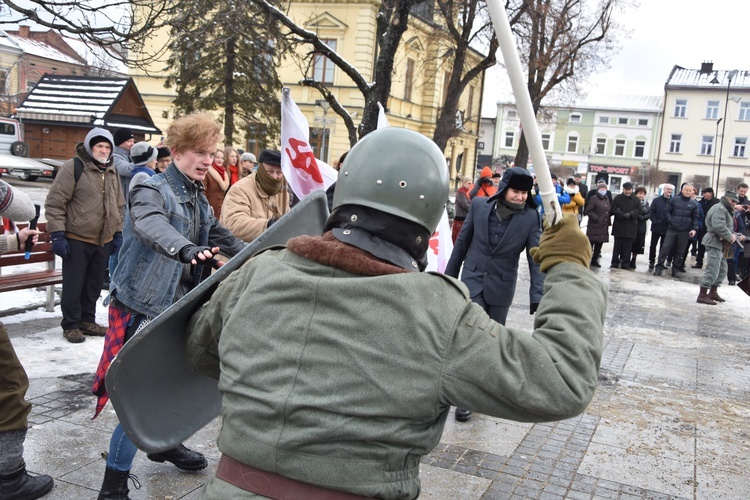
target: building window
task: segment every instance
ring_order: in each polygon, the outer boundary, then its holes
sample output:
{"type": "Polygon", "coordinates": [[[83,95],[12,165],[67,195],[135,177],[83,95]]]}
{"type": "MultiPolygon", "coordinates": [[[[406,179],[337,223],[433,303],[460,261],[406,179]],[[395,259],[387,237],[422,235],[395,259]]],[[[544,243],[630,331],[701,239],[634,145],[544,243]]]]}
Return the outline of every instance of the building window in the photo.
{"type": "Polygon", "coordinates": [[[674,117],[681,118],[686,118],[687,99],[675,99],[674,117]]]}
{"type": "Polygon", "coordinates": [[[506,131],[505,134],[504,143],[504,147],[508,148],[512,148],[514,145],[515,132],[513,131],[506,131]]]}
{"type": "Polygon", "coordinates": [[[542,133],[541,135],[543,148],[546,151],[550,151],[551,134],[547,133],[542,133]]]}
{"type": "Polygon", "coordinates": [[[750,121],[750,102],[740,102],[739,118],[737,119],[745,121],[750,121]]]}
{"type": "Polygon", "coordinates": [[[642,140],[636,140],[635,143],[634,153],[634,157],[639,158],[644,158],[645,156],[645,151],[646,141],[642,140]]]}
{"type": "Polygon", "coordinates": [[[405,83],[404,98],[407,102],[412,100],[412,94],[414,71],[415,62],[412,58],[407,58],[406,72],[405,77],[405,83]]]}
{"type": "Polygon", "coordinates": [[[745,157],[747,138],[745,137],[736,137],[735,140],[733,154],[734,157],[745,157]]]}
{"type": "Polygon", "coordinates": [[[511,119],[515,119],[517,116],[517,111],[515,110],[508,110],[507,113],[507,118],[511,119]]]}
{"type": "Polygon", "coordinates": [[[572,153],[577,153],[578,147],[578,136],[574,134],[572,134],[568,136],[567,141],[567,152],[572,153]]]}
{"type": "Polygon", "coordinates": [[[640,118],[638,120],[638,126],[642,126],[647,127],[649,123],[649,121],[648,119],[640,118]]]}
{"type": "Polygon", "coordinates": [[[628,125],[628,118],[626,117],[618,117],[618,124],[621,125],[628,125]]]}
{"type": "Polygon", "coordinates": [[[700,155],[713,155],[713,150],[714,136],[710,135],[703,135],[701,140],[700,155]]]}
{"type": "Polygon", "coordinates": [[[608,125],[609,123],[609,117],[607,116],[600,116],[599,119],[599,124],[608,125]]]}
{"type": "Polygon", "coordinates": [[[569,122],[572,123],[581,123],[582,119],[582,117],[581,113],[571,113],[569,118],[569,122]]]}
{"type": "Polygon", "coordinates": [[[720,100],[707,100],[706,114],[705,119],[717,119],[719,110],[720,100]]]}
{"type": "Polygon", "coordinates": [[[598,155],[605,155],[606,153],[606,143],[607,139],[605,138],[597,138],[596,141],[596,145],[595,154],[598,155]]]}
{"type": "Polygon", "coordinates": [[[615,144],[614,152],[614,156],[624,156],[625,152],[625,147],[626,143],[625,139],[616,139],[615,144]]]}
{"type": "Polygon", "coordinates": [[[474,93],[474,86],[470,86],[469,89],[468,105],[466,113],[466,120],[470,120],[472,116],[473,107],[474,93]]]}
{"type": "Polygon", "coordinates": [[[681,153],[681,146],[682,134],[671,134],[670,144],[669,151],[671,153],[681,153]]]}
{"type": "MultiPolygon", "coordinates": [[[[314,80],[326,84],[333,84],[334,74],[334,64],[326,57],[322,55],[314,55],[314,80]]],[[[336,50],[336,39],[321,39],[322,42],[334,51],[336,50]]]]}

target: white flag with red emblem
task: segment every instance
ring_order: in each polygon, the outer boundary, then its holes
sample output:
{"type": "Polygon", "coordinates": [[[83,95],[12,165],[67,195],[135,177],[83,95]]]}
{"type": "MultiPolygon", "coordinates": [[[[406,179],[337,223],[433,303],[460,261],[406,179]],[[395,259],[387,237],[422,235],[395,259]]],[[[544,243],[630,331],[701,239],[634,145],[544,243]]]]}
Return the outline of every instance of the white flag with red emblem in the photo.
{"type": "Polygon", "coordinates": [[[428,262],[426,270],[443,273],[446,267],[451,254],[453,250],[453,243],[451,235],[451,230],[448,216],[446,211],[444,210],[440,221],[435,232],[430,239],[429,248],[427,252],[428,262]]]}
{"type": "Polygon", "coordinates": [[[292,189],[299,199],[303,199],[312,192],[318,190],[325,190],[337,180],[338,173],[326,163],[315,158],[309,142],[309,123],[291,97],[289,88],[284,88],[282,92],[281,111],[281,166],[284,176],[292,189]]]}

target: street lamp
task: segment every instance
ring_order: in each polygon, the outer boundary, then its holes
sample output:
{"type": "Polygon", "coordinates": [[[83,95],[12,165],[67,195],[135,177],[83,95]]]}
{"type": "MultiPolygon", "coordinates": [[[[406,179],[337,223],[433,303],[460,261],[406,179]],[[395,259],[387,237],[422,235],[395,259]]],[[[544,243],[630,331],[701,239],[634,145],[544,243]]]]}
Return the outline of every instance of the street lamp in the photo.
{"type": "MultiPolygon", "coordinates": [[[[718,129],[719,125],[723,120],[723,118],[719,118],[716,122],[716,130],[715,134],[714,143],[712,147],[713,151],[713,158],[712,169],[711,184],[713,187],[715,178],[714,173],[715,175],[716,159],[716,143],[718,139],[718,129]]],[[[716,183],[717,189],[718,194],[718,183],[716,183]]]]}
{"type": "MultiPolygon", "coordinates": [[[[729,98],[729,92],[731,84],[732,79],[738,74],[738,70],[731,70],[727,76],[728,80],[726,93],[725,108],[722,127],[722,134],[720,147],[718,164],[717,171],[715,188],[715,192],[718,193],[719,189],[720,173],[723,150],[725,132],[729,98]]],[[[718,122],[717,125],[718,128],[718,122]]]]}

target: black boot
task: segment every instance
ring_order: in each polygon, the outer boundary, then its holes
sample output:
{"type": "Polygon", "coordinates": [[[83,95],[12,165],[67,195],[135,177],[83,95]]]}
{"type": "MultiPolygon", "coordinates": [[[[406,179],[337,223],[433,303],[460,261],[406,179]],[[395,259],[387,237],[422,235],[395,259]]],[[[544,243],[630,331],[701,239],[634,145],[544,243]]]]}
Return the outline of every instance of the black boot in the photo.
{"type": "Polygon", "coordinates": [[[200,470],[207,467],[207,462],[205,458],[201,453],[193,451],[181,444],[174,448],[160,453],[150,454],[146,454],[149,460],[162,463],[166,461],[170,462],[180,469],[191,471],[200,470]]]}
{"type": "Polygon", "coordinates": [[[127,471],[122,472],[106,467],[103,482],[97,500],[129,500],[128,494],[129,490],[127,484],[128,479],[131,478],[134,482],[136,489],[140,489],[140,484],[136,476],[132,475],[127,471]]]}
{"type": "Polygon", "coordinates": [[[590,265],[590,267],[596,268],[600,268],[601,266],[598,261],[600,259],[597,257],[592,257],[590,265]]]}
{"type": "Polygon", "coordinates": [[[456,408],[455,415],[455,420],[461,422],[465,422],[470,420],[472,416],[472,412],[470,410],[462,408],[456,408]]]}
{"type": "Polygon", "coordinates": [[[674,265],[673,265],[671,269],[671,275],[673,278],[677,278],[678,276],[678,270],[679,272],[678,266],[674,265]]]}
{"type": "Polygon", "coordinates": [[[658,264],[655,266],[655,270],[653,274],[655,276],[661,276],[664,270],[664,266],[659,264],[658,264]]]}
{"type": "Polygon", "coordinates": [[[31,500],[39,498],[45,495],[51,491],[54,485],[53,479],[49,475],[30,476],[26,470],[25,463],[22,463],[19,469],[7,474],[0,474],[0,498],[4,500],[31,500]]]}
{"type": "Polygon", "coordinates": [[[690,267],[692,268],[695,269],[702,269],[703,265],[704,264],[700,261],[696,261],[696,262],[697,263],[690,267]]]}

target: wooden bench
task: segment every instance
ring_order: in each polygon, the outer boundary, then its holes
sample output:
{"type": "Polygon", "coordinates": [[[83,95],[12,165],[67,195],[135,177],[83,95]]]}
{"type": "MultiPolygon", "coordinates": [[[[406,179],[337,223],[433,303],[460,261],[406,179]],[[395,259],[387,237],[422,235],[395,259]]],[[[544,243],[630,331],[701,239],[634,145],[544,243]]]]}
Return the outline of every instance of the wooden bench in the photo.
{"type": "MultiPolygon", "coordinates": [[[[55,269],[55,255],[51,249],[50,233],[46,233],[46,223],[39,223],[37,229],[43,232],[38,236],[38,242],[33,248],[29,260],[25,259],[25,249],[15,252],[10,252],[0,255],[0,272],[6,267],[26,265],[36,263],[46,263],[46,270],[34,270],[23,272],[17,272],[0,277],[0,292],[6,292],[46,286],[47,295],[46,300],[46,311],[52,312],[55,304],[55,298],[54,285],[62,283],[62,269],[55,269]]],[[[19,230],[29,225],[27,224],[18,224],[19,230]]]]}

